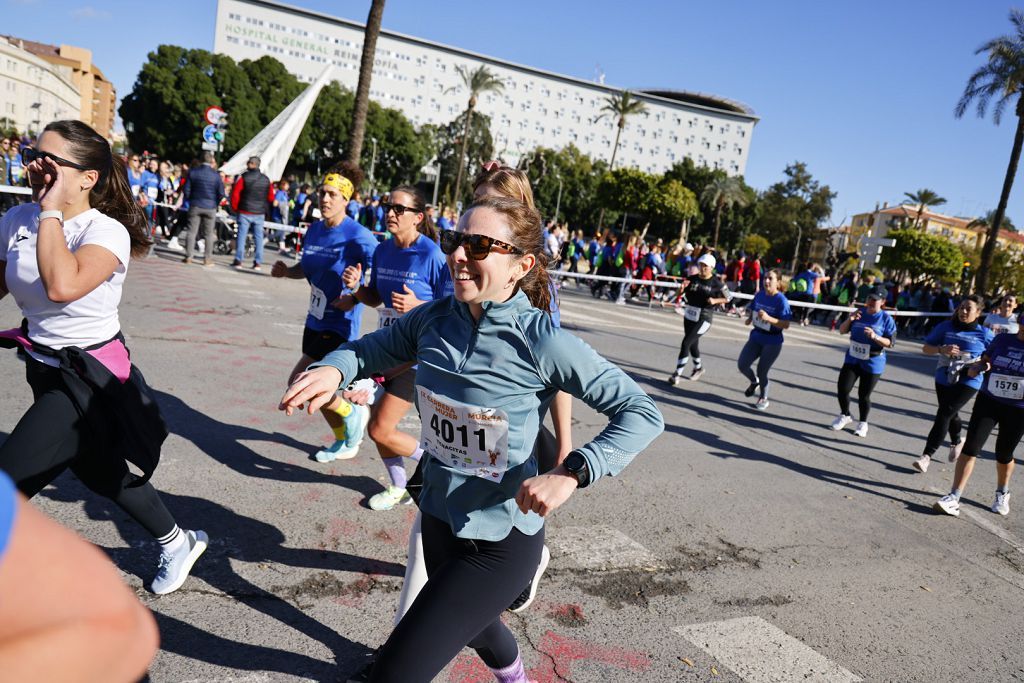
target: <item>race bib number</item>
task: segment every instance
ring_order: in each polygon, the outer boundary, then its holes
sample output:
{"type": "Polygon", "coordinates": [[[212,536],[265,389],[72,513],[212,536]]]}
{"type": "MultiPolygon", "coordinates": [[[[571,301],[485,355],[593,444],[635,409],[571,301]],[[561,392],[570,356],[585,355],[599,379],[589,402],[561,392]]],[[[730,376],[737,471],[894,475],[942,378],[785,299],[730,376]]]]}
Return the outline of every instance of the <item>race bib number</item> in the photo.
{"type": "Polygon", "coordinates": [[[324,292],[313,284],[311,287],[309,308],[308,313],[318,320],[323,320],[327,303],[327,298],[324,292]]]}
{"type": "Polygon", "coordinates": [[[501,482],[508,467],[508,437],[509,425],[507,413],[499,409],[471,406],[432,392],[421,386],[417,386],[422,419],[421,436],[421,447],[449,467],[480,478],[495,482],[501,482]]]}
{"type": "Polygon", "coordinates": [[[695,322],[699,320],[701,313],[701,309],[695,306],[687,305],[684,309],[684,319],[695,322]]]}
{"type": "Polygon", "coordinates": [[[990,393],[994,396],[1001,398],[1013,400],[1020,400],[1024,399],[1024,378],[1016,376],[997,374],[990,374],[988,388],[990,393]]]}
{"type": "Polygon", "coordinates": [[[862,343],[851,340],[849,350],[852,357],[859,360],[868,360],[870,357],[870,344],[866,343],[862,343]]]}
{"type": "Polygon", "coordinates": [[[771,331],[773,325],[767,321],[762,319],[758,316],[757,312],[755,312],[752,317],[752,323],[754,327],[760,330],[767,332],[771,331]]]}
{"type": "Polygon", "coordinates": [[[156,200],[158,196],[158,187],[147,187],[146,192],[149,198],[153,200],[156,200]]]}
{"type": "Polygon", "coordinates": [[[392,308],[378,308],[378,329],[389,327],[402,315],[392,308]]]}

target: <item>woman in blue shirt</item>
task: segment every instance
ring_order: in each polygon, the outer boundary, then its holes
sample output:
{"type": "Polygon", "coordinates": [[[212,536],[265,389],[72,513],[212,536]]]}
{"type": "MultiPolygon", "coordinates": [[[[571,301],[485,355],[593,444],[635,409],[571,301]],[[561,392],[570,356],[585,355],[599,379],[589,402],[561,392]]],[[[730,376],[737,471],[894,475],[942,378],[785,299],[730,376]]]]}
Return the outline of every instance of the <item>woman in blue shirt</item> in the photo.
{"type": "Polygon", "coordinates": [[[737,360],[738,368],[750,383],[745,392],[745,396],[750,397],[759,392],[759,398],[755,406],[756,410],[765,411],[769,407],[768,392],[768,373],[781,352],[783,341],[783,330],[788,329],[792,317],[792,313],[787,297],[779,291],[780,275],[777,270],[770,270],[764,277],[764,286],[756,293],[752,302],[747,308],[746,325],[753,325],[750,335],[737,360]],[[756,376],[751,367],[756,359],[758,363],[756,376]]]}
{"type": "Polygon", "coordinates": [[[894,347],[896,326],[892,317],[881,308],[888,294],[883,286],[870,289],[864,308],[853,313],[839,328],[840,334],[850,334],[850,343],[838,378],[837,393],[841,413],[832,423],[830,428],[838,432],[852,423],[849,399],[853,387],[859,380],[858,397],[860,420],[854,432],[855,436],[866,437],[868,430],[867,420],[871,407],[870,396],[884,370],[886,362],[885,350],[894,347]]]}
{"type": "Polygon", "coordinates": [[[340,384],[406,362],[417,361],[417,394],[421,411],[424,483],[420,500],[428,583],[381,649],[370,681],[430,681],[468,643],[502,681],[526,681],[517,643],[499,616],[533,576],[542,552],[544,517],[562,505],[575,490],[620,471],[663,430],[663,420],[653,401],[620,369],[607,361],[576,337],[552,325],[549,313],[549,277],[544,267],[539,213],[518,201],[488,197],[475,203],[460,221],[459,230],[443,232],[441,242],[455,286],[455,296],[419,306],[388,327],[342,347],[296,379],[280,402],[287,414],[306,405],[311,412],[331,399],[340,384]],[[539,475],[534,450],[542,414],[559,389],[572,394],[610,418],[610,423],[595,439],[575,450],[551,472],[539,475]]]}
{"type": "Polygon", "coordinates": [[[972,295],[963,299],[951,319],[939,323],[926,338],[922,350],[927,355],[939,355],[935,376],[935,386],[938,402],[938,409],[922,455],[913,465],[920,473],[926,471],[934,454],[938,449],[944,435],[948,432],[950,439],[949,463],[956,461],[963,447],[961,436],[962,422],[958,413],[977,392],[983,381],[981,377],[970,377],[964,370],[979,358],[995,336],[991,330],[980,325],[979,318],[984,303],[980,296],[972,295]]]}
{"type": "MultiPolygon", "coordinates": [[[[381,242],[375,249],[369,285],[361,288],[362,270],[360,265],[350,266],[344,273],[344,283],[353,293],[345,296],[372,307],[378,307],[378,329],[391,325],[400,317],[423,303],[444,297],[449,280],[445,259],[436,242],[436,229],[427,222],[425,211],[426,202],[421,192],[413,186],[398,186],[390,194],[390,202],[382,203],[386,226],[392,238],[381,242]]],[[[372,510],[388,510],[399,504],[410,503],[411,499],[406,489],[407,478],[403,458],[408,457],[418,462],[422,452],[416,439],[398,429],[398,424],[415,402],[416,369],[405,364],[384,372],[384,395],[373,404],[368,430],[386,467],[391,484],[370,498],[369,505],[372,510]]]]}
{"type": "Polygon", "coordinates": [[[997,489],[991,511],[1004,516],[1009,514],[1009,484],[1014,466],[1014,451],[1024,436],[1024,327],[1017,334],[1004,333],[997,335],[977,362],[971,365],[965,372],[972,378],[985,373],[984,381],[975,401],[962,452],[957,459],[952,490],[933,505],[935,510],[954,516],[959,516],[960,497],[972,473],[975,462],[993,429],[998,428],[995,450],[997,465],[997,489]]]}
{"type": "MultiPolygon", "coordinates": [[[[302,355],[289,376],[289,383],[312,363],[321,360],[326,354],[359,335],[362,307],[342,296],[350,291],[343,285],[342,276],[346,267],[359,264],[364,272],[370,269],[377,243],[371,233],[345,214],[346,204],[353,193],[355,185],[363,181],[362,171],[353,165],[344,162],[331,169],[321,184],[318,195],[323,218],[310,225],[306,233],[300,262],[290,266],[281,261],[275,262],[270,273],[274,278],[307,279],[310,285],[310,298],[302,342],[302,355]]],[[[336,442],[314,454],[315,460],[322,462],[352,458],[357,454],[369,416],[368,409],[336,397],[321,409],[335,436],[336,442]]]]}

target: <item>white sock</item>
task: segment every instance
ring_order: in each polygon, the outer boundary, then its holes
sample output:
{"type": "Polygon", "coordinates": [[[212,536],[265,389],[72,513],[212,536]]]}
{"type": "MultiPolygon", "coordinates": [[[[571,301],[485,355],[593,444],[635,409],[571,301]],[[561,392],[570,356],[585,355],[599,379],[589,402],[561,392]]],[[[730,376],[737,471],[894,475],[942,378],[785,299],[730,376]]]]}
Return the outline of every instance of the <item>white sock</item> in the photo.
{"type": "Polygon", "coordinates": [[[163,552],[170,554],[174,554],[187,544],[187,534],[176,524],[173,529],[166,535],[157,539],[162,548],[163,552]]]}

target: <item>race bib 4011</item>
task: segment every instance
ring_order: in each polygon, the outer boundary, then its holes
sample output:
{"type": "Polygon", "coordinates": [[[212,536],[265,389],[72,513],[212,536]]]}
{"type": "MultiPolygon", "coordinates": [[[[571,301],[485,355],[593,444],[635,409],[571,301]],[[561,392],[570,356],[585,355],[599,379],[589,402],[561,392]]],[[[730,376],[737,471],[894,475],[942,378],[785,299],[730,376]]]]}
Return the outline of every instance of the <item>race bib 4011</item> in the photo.
{"type": "Polygon", "coordinates": [[[417,386],[422,425],[421,430],[421,448],[447,465],[470,475],[500,483],[508,467],[508,437],[509,425],[507,413],[499,409],[471,406],[432,392],[421,386],[417,386]]]}

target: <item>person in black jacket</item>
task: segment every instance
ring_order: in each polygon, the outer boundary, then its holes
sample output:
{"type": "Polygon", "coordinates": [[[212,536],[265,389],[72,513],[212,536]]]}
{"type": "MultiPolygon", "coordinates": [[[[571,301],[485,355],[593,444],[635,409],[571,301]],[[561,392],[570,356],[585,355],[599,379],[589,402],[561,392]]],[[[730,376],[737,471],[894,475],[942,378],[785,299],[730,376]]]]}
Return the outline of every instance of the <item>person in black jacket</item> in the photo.
{"type": "Polygon", "coordinates": [[[236,211],[238,227],[236,242],[236,254],[232,267],[242,266],[248,232],[252,228],[255,244],[255,253],[252,269],[260,270],[263,257],[264,235],[264,222],[268,208],[274,199],[274,188],[269,178],[259,170],[261,162],[259,157],[253,156],[248,159],[246,172],[236,178],[232,188],[231,204],[232,210],[236,211]]]}
{"type": "Polygon", "coordinates": [[[202,163],[192,168],[189,173],[183,191],[184,199],[189,202],[189,225],[186,243],[186,254],[183,263],[192,263],[197,233],[202,224],[205,242],[204,266],[210,267],[214,265],[212,258],[215,239],[215,230],[216,210],[225,194],[223,180],[215,169],[215,155],[209,151],[205,151],[202,156],[202,163]]]}

